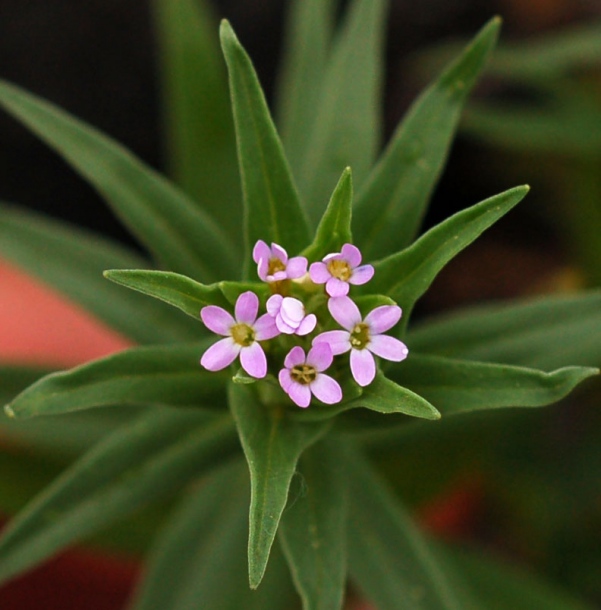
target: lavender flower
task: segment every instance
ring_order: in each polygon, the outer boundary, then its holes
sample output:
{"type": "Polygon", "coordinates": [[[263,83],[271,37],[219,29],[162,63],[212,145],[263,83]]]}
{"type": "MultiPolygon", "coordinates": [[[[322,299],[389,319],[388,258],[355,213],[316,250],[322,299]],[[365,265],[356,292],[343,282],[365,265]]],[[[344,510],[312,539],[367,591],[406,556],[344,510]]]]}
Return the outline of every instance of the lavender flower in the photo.
{"type": "Polygon", "coordinates": [[[203,355],[200,362],[202,366],[211,371],[218,371],[229,366],[239,355],[242,368],[251,376],[257,378],[264,378],[267,372],[267,361],[264,351],[258,341],[270,339],[279,334],[274,318],[267,313],[257,319],[259,300],[256,294],[250,291],[240,294],[236,302],[235,309],[235,318],[228,312],[220,307],[211,305],[203,308],[200,313],[202,320],[209,330],[225,337],[210,347],[203,355]]]}
{"type": "Polygon", "coordinates": [[[381,334],[394,326],[400,320],[402,313],[401,308],[395,305],[378,307],[371,311],[363,320],[356,304],[349,298],[345,296],[329,299],[328,308],[332,316],[345,330],[328,331],[317,336],[313,341],[314,346],[321,345],[325,343],[329,345],[334,355],[339,355],[350,350],[350,365],[352,374],[356,382],[363,387],[369,385],[375,377],[376,366],[373,354],[385,359],[398,362],[404,360],[408,354],[408,350],[404,343],[393,337],[381,334]]]}
{"type": "Polygon", "coordinates": [[[281,386],[290,397],[294,403],[300,407],[305,408],[309,406],[312,394],[322,402],[328,404],[334,404],[342,400],[342,391],[340,385],[331,377],[322,373],[332,364],[333,356],[330,346],[325,342],[312,347],[306,357],[303,349],[299,345],[292,348],[285,358],[285,368],[280,370],[278,378],[281,386]]]}
{"type": "Polygon", "coordinates": [[[298,256],[289,259],[286,250],[277,244],[272,243],[270,248],[264,241],[258,240],[253,249],[253,259],[257,266],[258,275],[261,280],[267,282],[273,282],[282,281],[288,279],[296,279],[301,277],[306,273],[308,261],[305,257],[298,256]]]}
{"type": "Polygon", "coordinates": [[[346,296],[349,291],[349,284],[360,285],[367,283],[374,276],[374,269],[372,265],[360,265],[362,258],[360,250],[354,245],[348,243],[343,245],[340,253],[329,254],[320,262],[313,263],[310,267],[310,277],[313,282],[319,284],[325,283],[325,290],[330,297],[339,297],[346,296]]]}
{"type": "Polygon", "coordinates": [[[268,300],[266,305],[268,313],[274,318],[277,328],[281,333],[288,334],[305,335],[311,332],[315,328],[317,320],[314,314],[305,315],[305,309],[303,303],[298,299],[291,297],[284,297],[279,294],[274,294],[268,300]]]}

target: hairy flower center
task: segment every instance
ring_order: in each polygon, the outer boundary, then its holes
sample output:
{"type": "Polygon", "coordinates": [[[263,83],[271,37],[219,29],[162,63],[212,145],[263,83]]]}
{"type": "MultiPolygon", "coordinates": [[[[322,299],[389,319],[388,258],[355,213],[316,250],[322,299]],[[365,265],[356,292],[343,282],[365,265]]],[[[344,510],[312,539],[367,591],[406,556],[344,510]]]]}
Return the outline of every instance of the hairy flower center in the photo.
{"type": "Polygon", "coordinates": [[[369,329],[368,325],[362,322],[354,326],[354,327],[350,334],[350,343],[352,348],[360,350],[366,348],[370,341],[369,329]]]}
{"type": "Polygon", "coordinates": [[[286,266],[280,259],[276,258],[270,258],[268,266],[268,272],[267,270],[268,275],[273,275],[277,272],[286,270],[286,266]]]}
{"type": "Polygon", "coordinates": [[[343,281],[347,281],[351,276],[352,272],[351,268],[348,263],[344,260],[338,259],[333,259],[328,262],[327,265],[328,270],[332,276],[337,278],[343,281]]]}
{"type": "Polygon", "coordinates": [[[238,323],[233,325],[230,329],[231,335],[235,342],[243,347],[247,347],[251,345],[255,340],[255,333],[253,329],[248,325],[244,323],[238,323]]]}
{"type": "Polygon", "coordinates": [[[296,382],[304,385],[308,385],[314,381],[317,377],[317,373],[316,369],[312,366],[307,364],[303,364],[294,366],[290,371],[291,378],[296,382]]]}

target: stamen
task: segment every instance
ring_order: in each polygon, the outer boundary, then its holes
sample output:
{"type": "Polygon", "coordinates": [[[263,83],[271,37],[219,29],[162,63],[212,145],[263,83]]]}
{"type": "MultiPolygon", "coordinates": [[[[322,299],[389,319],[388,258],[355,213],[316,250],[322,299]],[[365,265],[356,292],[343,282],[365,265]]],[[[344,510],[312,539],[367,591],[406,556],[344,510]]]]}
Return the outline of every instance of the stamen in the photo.
{"type": "Polygon", "coordinates": [[[253,329],[248,325],[244,323],[238,323],[233,325],[230,329],[231,335],[235,342],[243,347],[247,347],[253,344],[255,340],[255,333],[253,329]]]}
{"type": "Polygon", "coordinates": [[[352,274],[352,270],[349,264],[344,260],[336,259],[328,261],[327,266],[328,270],[332,276],[337,278],[343,281],[348,281],[352,274]]]}
{"type": "Polygon", "coordinates": [[[268,268],[267,275],[273,275],[279,271],[286,271],[286,265],[278,258],[270,258],[268,268]]]}
{"type": "Polygon", "coordinates": [[[360,350],[366,348],[370,341],[369,329],[368,325],[362,322],[356,325],[353,329],[350,334],[350,343],[352,348],[360,350]]]}
{"type": "Polygon", "coordinates": [[[316,379],[317,375],[317,371],[313,366],[305,364],[300,365],[296,365],[290,369],[290,375],[293,380],[294,381],[303,385],[308,385],[316,379]]]}

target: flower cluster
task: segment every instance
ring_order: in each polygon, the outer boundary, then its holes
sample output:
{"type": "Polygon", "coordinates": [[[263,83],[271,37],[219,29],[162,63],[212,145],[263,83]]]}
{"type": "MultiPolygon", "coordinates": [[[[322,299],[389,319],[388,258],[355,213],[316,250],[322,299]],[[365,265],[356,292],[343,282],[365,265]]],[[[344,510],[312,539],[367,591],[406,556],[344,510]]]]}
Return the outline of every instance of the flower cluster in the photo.
{"type": "Polygon", "coordinates": [[[278,345],[270,345],[269,356],[285,355],[277,377],[281,387],[295,404],[303,408],[309,406],[312,395],[325,404],[334,404],[342,401],[342,390],[338,380],[324,372],[332,366],[335,357],[350,352],[350,371],[356,383],[364,388],[374,380],[376,373],[375,356],[397,362],[406,358],[409,349],[399,340],[384,334],[400,320],[402,311],[396,304],[376,307],[363,318],[356,303],[349,297],[350,285],[363,285],[374,276],[374,267],[368,264],[361,265],[361,252],[353,244],[344,244],[340,252],[329,254],[320,261],[311,264],[302,256],[290,258],[281,246],[259,240],[252,251],[259,278],[269,284],[273,293],[266,303],[266,312],[259,317],[259,297],[250,290],[239,295],[233,316],[221,307],[211,305],[201,309],[201,318],[209,330],[223,337],[208,349],[201,358],[201,365],[211,371],[219,371],[230,365],[239,357],[242,368],[249,376],[259,379],[266,377],[269,368],[263,342],[280,337],[278,345]],[[319,284],[324,284],[327,306],[323,308],[323,299],[311,300],[319,284]],[[317,328],[317,333],[308,344],[309,337],[317,328]],[[307,311],[310,302],[317,311],[307,311]],[[331,329],[335,321],[342,329],[331,329]],[[299,343],[304,342],[307,352],[299,343]],[[297,343],[291,346],[290,339],[297,343]]]}

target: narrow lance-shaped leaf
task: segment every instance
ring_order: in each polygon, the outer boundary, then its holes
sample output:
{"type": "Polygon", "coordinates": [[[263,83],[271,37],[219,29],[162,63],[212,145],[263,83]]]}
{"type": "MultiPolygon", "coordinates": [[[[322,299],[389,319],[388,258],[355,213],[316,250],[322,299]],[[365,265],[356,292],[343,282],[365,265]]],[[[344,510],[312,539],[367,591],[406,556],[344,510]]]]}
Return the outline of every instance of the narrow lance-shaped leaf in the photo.
{"type": "Polygon", "coordinates": [[[319,224],[312,244],[301,253],[312,262],[320,259],[332,252],[338,252],[345,243],[352,243],[351,224],[353,189],[351,168],[345,168],[331,197],[327,208],[319,224]]]}
{"type": "Polygon", "coordinates": [[[485,62],[496,42],[501,21],[496,17],[485,26],[463,53],[415,102],[400,125],[364,187],[358,192],[354,221],[354,233],[363,249],[364,257],[374,259],[386,255],[410,244],[419,229],[430,196],[444,165],[459,119],[462,106],[485,62]]]}
{"type": "Polygon", "coordinates": [[[228,93],[226,72],[217,34],[217,22],[207,0],[154,0],[155,23],[158,35],[164,114],[171,173],[178,184],[214,218],[238,244],[241,239],[241,199],[233,122],[228,93]]]}
{"type": "Polygon", "coordinates": [[[478,362],[434,356],[424,356],[413,353],[402,365],[387,371],[396,381],[406,386],[431,402],[442,412],[443,416],[459,412],[506,407],[538,407],[553,403],[568,395],[581,381],[599,373],[599,369],[582,367],[566,367],[549,373],[529,368],[478,362]]]}
{"type": "Polygon", "coordinates": [[[4,410],[9,416],[18,418],[62,413],[105,405],[134,404],[148,404],[174,406],[201,406],[220,407],[224,405],[224,376],[200,369],[199,358],[212,340],[205,342],[152,347],[134,348],[76,367],[68,371],[53,373],[41,379],[18,395],[4,410]]]}
{"type": "Polygon", "coordinates": [[[253,386],[230,383],[229,388],[230,407],[234,416],[250,472],[251,480],[250,527],[248,550],[250,587],[257,588],[264,574],[271,549],[287,499],[290,482],[295,471],[297,462],[303,451],[325,433],[330,422],[303,423],[293,420],[282,405],[266,405],[260,402],[253,386]]]}
{"type": "Polygon", "coordinates": [[[220,31],[222,47],[228,67],[231,97],[235,123],[239,162],[245,207],[244,213],[246,266],[248,278],[252,247],[259,239],[280,244],[292,255],[304,248],[310,241],[308,222],[300,201],[280,140],[274,125],[261,87],[250,59],[240,44],[228,22],[223,20],[220,31]]]}
{"type": "Polygon", "coordinates": [[[480,360],[535,367],[546,370],[574,364],[593,366],[601,364],[601,291],[591,291],[576,295],[549,296],[541,298],[523,300],[510,304],[497,304],[474,307],[427,321],[410,330],[407,341],[416,351],[469,359],[480,360]],[[549,349],[549,346],[561,346],[557,349],[549,349]]]}
{"type": "Polygon", "coordinates": [[[156,258],[171,270],[209,281],[226,277],[235,278],[237,274],[236,249],[213,220],[168,181],[110,138],[51,104],[6,82],[0,82],[0,106],[25,125],[50,146],[101,193],[119,217],[156,258]]]}
{"type": "Polygon", "coordinates": [[[351,486],[350,492],[354,502],[350,502],[348,547],[350,576],[367,600],[380,610],[465,610],[465,606],[433,555],[417,527],[361,455],[356,450],[350,453],[347,461],[351,486]]]}
{"type": "Polygon", "coordinates": [[[168,521],[153,549],[146,574],[132,606],[132,610],[181,610],[204,607],[214,610],[272,610],[287,610],[293,606],[296,596],[283,558],[278,554],[272,559],[264,581],[256,592],[248,588],[246,549],[248,534],[248,472],[241,460],[219,469],[188,495],[168,521]]]}
{"type": "Polygon", "coordinates": [[[380,116],[379,99],[382,77],[382,60],[383,38],[387,4],[386,0],[355,0],[350,3],[343,23],[334,40],[325,72],[321,81],[321,91],[313,112],[309,135],[304,139],[306,143],[295,172],[312,222],[316,225],[322,214],[330,193],[343,167],[351,166],[356,184],[361,186],[374,162],[380,142],[380,116]]]}
{"type": "Polygon", "coordinates": [[[195,477],[239,451],[239,445],[228,413],[214,419],[196,411],[179,412],[169,411],[157,411],[145,415],[132,424],[124,427],[96,447],[83,458],[72,466],[11,522],[0,541],[0,583],[42,561],[66,546],[99,530],[108,524],[130,514],[148,503],[162,499],[195,477]]]}
{"type": "Polygon", "coordinates": [[[403,324],[406,324],[414,304],[427,290],[436,276],[450,260],[476,239],[479,235],[493,224],[527,195],[529,187],[523,186],[514,188],[486,200],[454,215],[450,218],[433,228],[421,237],[410,247],[379,261],[374,264],[375,274],[369,285],[370,291],[381,292],[388,295],[402,305],[404,313],[403,324]]]}
{"type": "Polygon", "coordinates": [[[305,153],[315,110],[319,105],[319,97],[333,31],[336,4],[335,0],[293,0],[290,4],[285,35],[283,39],[285,43],[283,63],[279,71],[280,78],[278,84],[276,116],[283,143],[292,167],[296,167],[305,153]]]}
{"type": "Polygon", "coordinates": [[[303,601],[303,610],[337,610],[342,607],[346,582],[346,541],[348,502],[348,487],[345,447],[336,441],[324,440],[309,448],[301,457],[298,468],[303,481],[304,493],[286,510],[281,523],[279,536],[298,591],[303,601]]]}
{"type": "Polygon", "coordinates": [[[102,278],[102,271],[108,267],[145,267],[148,263],[132,251],[74,226],[66,225],[16,207],[0,204],[0,255],[59,291],[122,334],[142,344],[167,342],[188,337],[192,327],[189,321],[164,306],[134,294],[126,294],[102,278]]]}

